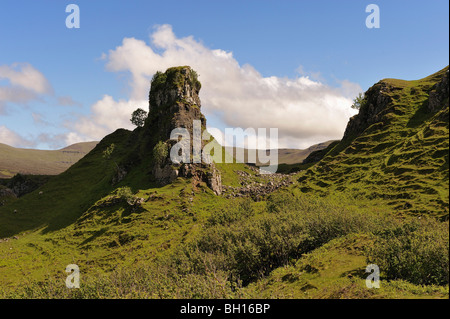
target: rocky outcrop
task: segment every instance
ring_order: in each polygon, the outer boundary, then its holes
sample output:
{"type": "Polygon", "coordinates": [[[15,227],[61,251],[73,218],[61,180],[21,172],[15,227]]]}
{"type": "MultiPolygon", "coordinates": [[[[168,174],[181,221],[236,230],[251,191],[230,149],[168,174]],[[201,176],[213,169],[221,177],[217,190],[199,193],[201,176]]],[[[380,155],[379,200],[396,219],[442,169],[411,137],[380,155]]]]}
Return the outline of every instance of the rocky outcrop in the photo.
{"type": "Polygon", "coordinates": [[[35,190],[46,183],[51,176],[44,176],[36,177],[29,175],[16,174],[6,185],[17,197],[23,196],[35,190]]]}
{"type": "Polygon", "coordinates": [[[8,199],[15,198],[17,198],[17,195],[10,189],[0,185],[0,206],[4,206],[8,199]]]}
{"type": "Polygon", "coordinates": [[[383,116],[388,106],[392,102],[392,98],[387,94],[396,89],[384,81],[380,81],[369,89],[365,94],[365,102],[361,107],[358,114],[350,118],[345,131],[343,139],[344,140],[352,136],[358,135],[371,125],[378,122],[381,122],[383,116]]]}
{"type": "Polygon", "coordinates": [[[181,165],[178,176],[192,179],[195,186],[202,182],[206,183],[208,187],[214,191],[216,195],[222,195],[222,184],[220,171],[216,167],[214,163],[208,164],[203,163],[201,164],[185,164],[181,165]]]}
{"type": "Polygon", "coordinates": [[[441,81],[435,84],[430,92],[427,107],[430,112],[435,112],[441,109],[445,106],[449,107],[449,70],[447,69],[441,81]]]}
{"type": "Polygon", "coordinates": [[[236,173],[239,177],[241,187],[223,186],[223,191],[222,195],[227,198],[246,197],[250,197],[256,201],[263,200],[264,196],[265,196],[281,188],[289,186],[293,183],[293,176],[297,173],[292,173],[288,175],[276,173],[272,174],[265,174],[259,175],[259,169],[250,166],[250,170],[252,168],[259,178],[258,182],[254,176],[244,171],[236,171],[236,173]]]}
{"type": "MultiPolygon", "coordinates": [[[[365,129],[377,122],[381,126],[385,125],[385,115],[393,110],[392,96],[396,97],[397,91],[400,92],[405,89],[401,85],[398,87],[389,82],[393,79],[389,79],[380,81],[366,91],[363,105],[361,107],[358,114],[352,117],[349,121],[345,131],[343,140],[361,134],[365,129]]],[[[449,71],[447,66],[445,73],[445,69],[425,79],[433,80],[430,77],[438,77],[439,81],[430,88],[423,89],[429,95],[425,105],[429,112],[436,112],[448,106],[449,92],[449,83],[448,81],[449,71]]],[[[409,94],[416,95],[414,87],[409,94]]]]}
{"type": "Polygon", "coordinates": [[[166,164],[161,166],[157,164],[153,166],[152,172],[154,176],[161,184],[165,185],[170,183],[176,179],[179,175],[179,173],[177,169],[169,163],[166,164]]]}
{"type": "MultiPolygon", "coordinates": [[[[158,159],[153,159],[152,175],[163,185],[170,183],[178,177],[192,178],[194,183],[205,182],[218,196],[222,191],[222,185],[220,172],[213,163],[174,163],[170,158],[170,148],[178,141],[170,140],[171,132],[177,128],[187,129],[190,135],[190,141],[191,150],[193,145],[194,121],[200,121],[201,133],[206,129],[206,119],[201,112],[201,102],[199,96],[201,85],[197,78],[197,73],[188,66],[170,68],[164,73],[159,72],[153,77],[149,96],[149,114],[144,127],[145,134],[149,137],[148,147],[155,151],[155,147],[159,144],[157,152],[161,154],[158,159]],[[165,151],[160,148],[167,148],[165,151]]],[[[201,141],[201,148],[203,148],[205,141],[201,141]]]]}
{"type": "Polygon", "coordinates": [[[115,174],[113,177],[112,181],[112,185],[115,185],[122,181],[127,175],[128,173],[127,169],[123,167],[118,166],[117,165],[115,174]]]}
{"type": "Polygon", "coordinates": [[[169,139],[171,131],[175,128],[181,127],[188,129],[192,134],[193,120],[200,120],[204,128],[206,125],[206,119],[200,110],[201,106],[201,102],[199,96],[201,85],[197,78],[197,74],[189,66],[179,67],[170,68],[164,73],[157,72],[153,78],[149,95],[149,114],[145,126],[147,132],[152,133],[156,138],[153,142],[155,143],[169,139]]]}

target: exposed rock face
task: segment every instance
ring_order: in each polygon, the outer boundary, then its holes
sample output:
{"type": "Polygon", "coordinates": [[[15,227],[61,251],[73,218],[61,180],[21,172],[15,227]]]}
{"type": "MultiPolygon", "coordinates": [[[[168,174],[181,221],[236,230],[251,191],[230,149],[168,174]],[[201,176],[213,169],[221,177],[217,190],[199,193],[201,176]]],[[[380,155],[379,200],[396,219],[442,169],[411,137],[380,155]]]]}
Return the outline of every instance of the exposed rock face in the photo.
{"type": "Polygon", "coordinates": [[[114,176],[113,177],[112,181],[112,185],[114,185],[118,183],[124,179],[128,173],[126,169],[123,167],[117,167],[117,170],[114,176]]]}
{"type": "Polygon", "coordinates": [[[39,180],[35,180],[26,176],[19,174],[17,174],[11,179],[7,185],[8,188],[18,197],[24,196],[25,195],[35,190],[41,186],[45,183],[47,179],[39,180]]]}
{"type": "Polygon", "coordinates": [[[197,78],[197,74],[189,66],[179,67],[170,68],[164,73],[157,73],[152,81],[149,97],[149,115],[145,125],[147,129],[158,136],[158,141],[169,139],[172,130],[179,127],[187,128],[192,134],[193,120],[201,120],[202,126],[206,127],[206,120],[204,116],[200,111],[201,103],[199,96],[201,85],[197,78]]]}
{"type": "Polygon", "coordinates": [[[0,206],[3,206],[5,203],[5,199],[10,198],[17,198],[17,196],[11,189],[1,186],[0,187],[0,206]]]}
{"type": "Polygon", "coordinates": [[[222,184],[220,171],[216,167],[214,163],[208,164],[201,163],[203,164],[185,164],[181,166],[179,171],[178,176],[189,178],[193,178],[194,185],[200,182],[205,182],[209,188],[210,188],[214,191],[216,195],[222,195],[222,184]]]}
{"type": "MultiPolygon", "coordinates": [[[[201,85],[197,78],[197,73],[188,66],[170,68],[164,73],[158,72],[153,78],[149,96],[149,114],[144,127],[146,134],[151,136],[149,146],[153,148],[162,141],[167,149],[164,153],[164,158],[154,161],[152,172],[156,179],[162,184],[167,184],[173,181],[178,177],[189,177],[198,182],[204,182],[217,194],[221,194],[222,190],[221,176],[219,171],[214,164],[198,163],[188,163],[174,164],[170,158],[170,148],[178,141],[170,140],[170,136],[172,131],[177,128],[182,128],[187,129],[190,135],[190,144],[192,149],[193,142],[194,120],[199,120],[201,124],[201,133],[206,129],[206,120],[200,109],[201,103],[199,96],[201,85]]],[[[202,149],[204,145],[204,141],[202,141],[202,149]]]]}
{"type": "Polygon", "coordinates": [[[435,112],[440,109],[446,104],[447,108],[449,105],[449,70],[447,70],[441,81],[436,84],[432,89],[430,93],[427,107],[431,112],[435,112]]]}
{"type": "MultiPolygon", "coordinates": [[[[224,185],[222,190],[223,196],[227,198],[246,197],[250,197],[256,201],[262,200],[267,195],[281,188],[289,186],[293,183],[293,176],[297,173],[292,173],[289,175],[276,173],[274,174],[268,174],[258,175],[261,179],[258,183],[249,173],[242,171],[236,171],[239,177],[241,186],[239,187],[228,186],[224,185]]],[[[254,170],[255,173],[259,174],[259,169],[250,166],[250,169],[254,170]]]]}
{"type": "Polygon", "coordinates": [[[391,103],[392,99],[387,93],[391,92],[393,88],[385,82],[380,81],[369,89],[365,94],[366,100],[367,98],[365,105],[361,107],[358,114],[354,115],[349,121],[346,128],[343,139],[361,133],[368,127],[373,124],[381,121],[382,117],[385,113],[387,106],[391,103]]]}

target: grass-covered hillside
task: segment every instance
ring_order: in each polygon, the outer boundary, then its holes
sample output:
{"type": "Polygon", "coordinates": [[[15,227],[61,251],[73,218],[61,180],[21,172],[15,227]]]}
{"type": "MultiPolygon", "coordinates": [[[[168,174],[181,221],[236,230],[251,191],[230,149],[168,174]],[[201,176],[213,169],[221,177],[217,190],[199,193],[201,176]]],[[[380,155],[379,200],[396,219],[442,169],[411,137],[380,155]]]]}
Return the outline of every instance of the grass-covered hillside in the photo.
{"type": "Polygon", "coordinates": [[[98,142],[86,142],[84,143],[78,143],[59,150],[40,150],[16,148],[0,143],[0,178],[10,178],[18,173],[22,174],[45,175],[57,175],[64,171],[92,150],[98,142]]]}
{"type": "Polygon", "coordinates": [[[188,124],[192,118],[205,120],[200,114],[199,85],[190,67],[179,67],[156,75],[157,87],[152,87],[150,115],[144,126],[131,131],[120,129],[104,138],[94,149],[67,170],[32,192],[4,203],[0,208],[0,297],[9,298],[448,298],[449,252],[448,221],[437,219],[449,213],[442,205],[448,200],[448,145],[442,138],[448,131],[448,103],[433,92],[446,70],[416,82],[385,80],[366,93],[367,103],[361,107],[360,116],[352,119],[342,142],[331,144],[325,157],[319,163],[309,163],[309,169],[296,174],[262,175],[254,168],[240,163],[192,164],[174,165],[167,160],[168,133],[175,121],[188,124]],[[66,289],[66,267],[69,263],[78,265],[81,273],[80,289],[66,289]],[[367,264],[378,264],[381,274],[380,288],[366,288],[367,264]],[[386,100],[375,98],[381,88],[385,92],[386,100]],[[170,179],[159,179],[155,172],[170,179]]]}
{"type": "Polygon", "coordinates": [[[300,187],[304,192],[323,193],[344,192],[352,194],[356,199],[381,199],[390,206],[394,213],[429,214],[448,218],[449,192],[449,139],[448,67],[421,80],[411,81],[388,79],[380,81],[367,91],[358,115],[351,119],[344,137],[341,142],[334,146],[320,162],[307,170],[300,178],[300,187]]]}

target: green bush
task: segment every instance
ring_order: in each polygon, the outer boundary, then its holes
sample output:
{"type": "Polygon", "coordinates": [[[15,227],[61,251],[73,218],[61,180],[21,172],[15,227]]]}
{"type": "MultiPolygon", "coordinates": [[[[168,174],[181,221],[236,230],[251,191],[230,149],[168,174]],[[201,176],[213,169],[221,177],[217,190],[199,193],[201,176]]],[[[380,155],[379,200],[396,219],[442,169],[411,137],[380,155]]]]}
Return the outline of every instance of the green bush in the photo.
{"type": "Polygon", "coordinates": [[[148,113],[144,110],[140,108],[139,108],[134,111],[133,112],[130,120],[132,124],[136,125],[138,127],[143,127],[145,123],[146,118],[148,113]]]}
{"type": "Polygon", "coordinates": [[[154,86],[155,88],[165,83],[167,78],[167,75],[164,73],[160,71],[157,71],[152,78],[151,83],[153,88],[154,86]]]}
{"type": "Polygon", "coordinates": [[[65,277],[48,277],[43,281],[27,283],[13,290],[4,290],[0,286],[0,298],[37,299],[127,299],[147,299],[151,298],[172,299],[208,299],[231,298],[239,296],[239,287],[233,286],[222,272],[210,272],[206,275],[191,274],[181,275],[166,263],[162,261],[147,265],[141,264],[135,265],[131,268],[127,267],[115,270],[107,274],[88,274],[83,276],[78,289],[68,289],[65,285],[65,277]]]}
{"type": "Polygon", "coordinates": [[[408,222],[400,226],[391,228],[378,233],[377,238],[370,252],[369,261],[379,266],[382,273],[386,279],[399,279],[406,280],[414,284],[427,285],[448,285],[449,281],[449,222],[440,222],[432,218],[428,218],[425,216],[420,219],[408,222]]]}
{"type": "Polygon", "coordinates": [[[351,107],[358,110],[363,107],[365,107],[364,106],[366,102],[366,98],[365,100],[364,94],[360,93],[359,94],[353,101],[354,102],[351,107]]]}
{"type": "Polygon", "coordinates": [[[135,197],[130,188],[131,187],[121,187],[123,188],[118,188],[116,191],[116,196],[117,196],[121,199],[122,199],[131,205],[134,203],[135,197]]]}
{"type": "Polygon", "coordinates": [[[297,198],[288,194],[272,195],[267,206],[267,210],[261,213],[252,215],[244,219],[236,217],[239,210],[231,209],[227,212],[223,212],[213,215],[200,237],[193,243],[184,248],[183,254],[190,263],[189,267],[184,264],[184,269],[189,269],[195,273],[206,274],[205,259],[216,268],[228,272],[231,278],[243,280],[244,285],[265,275],[277,267],[288,264],[292,260],[296,259],[335,238],[344,236],[350,233],[377,231],[385,227],[387,223],[384,217],[373,214],[366,214],[335,204],[331,204],[325,201],[304,196],[297,198]]]}
{"type": "Polygon", "coordinates": [[[246,199],[239,199],[237,205],[232,207],[227,210],[222,209],[218,211],[213,212],[207,221],[207,226],[222,225],[229,225],[237,221],[253,216],[254,212],[250,199],[244,198],[246,199]]]}
{"type": "Polygon", "coordinates": [[[155,162],[159,165],[161,165],[168,156],[169,152],[169,150],[167,144],[161,141],[159,141],[155,146],[153,149],[153,158],[155,162]]]}

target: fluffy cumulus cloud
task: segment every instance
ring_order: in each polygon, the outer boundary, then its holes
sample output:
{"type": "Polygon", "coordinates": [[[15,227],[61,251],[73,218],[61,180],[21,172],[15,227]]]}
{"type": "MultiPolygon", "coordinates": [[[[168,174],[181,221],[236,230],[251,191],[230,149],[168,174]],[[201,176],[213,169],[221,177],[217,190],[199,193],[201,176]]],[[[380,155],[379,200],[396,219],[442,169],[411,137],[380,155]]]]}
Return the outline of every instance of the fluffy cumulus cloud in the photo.
{"type": "Polygon", "coordinates": [[[30,146],[33,144],[31,142],[23,138],[19,135],[6,127],[6,126],[1,125],[3,126],[0,126],[0,143],[6,144],[12,146],[21,146],[25,147],[30,146]]]}
{"type": "Polygon", "coordinates": [[[132,99],[128,100],[121,100],[117,101],[108,95],[104,95],[102,99],[96,102],[91,108],[91,114],[88,116],[81,116],[75,121],[66,122],[64,125],[72,131],[67,134],[67,144],[71,144],[75,143],[95,140],[99,140],[105,136],[119,128],[133,129],[133,126],[130,120],[131,114],[139,105],[148,104],[145,100],[136,100],[132,99]]]}
{"type": "Polygon", "coordinates": [[[131,102],[147,103],[150,77],[157,71],[163,71],[171,66],[189,65],[198,72],[202,87],[200,96],[202,100],[202,109],[207,117],[219,118],[226,127],[259,128],[278,128],[279,147],[292,147],[303,148],[322,141],[341,138],[348,120],[354,113],[350,106],[353,98],[361,89],[359,85],[345,80],[340,82],[341,86],[337,88],[329,86],[302,73],[297,78],[264,77],[250,65],[240,65],[231,52],[209,49],[191,36],[183,38],[177,38],[170,25],[161,25],[150,36],[150,44],[136,38],[124,38],[121,45],[103,55],[107,70],[114,72],[125,72],[129,73],[130,101],[116,101],[107,95],[93,106],[93,118],[84,118],[77,125],[77,131],[85,136],[100,137],[104,132],[120,127],[129,127],[129,117],[136,104],[131,102]]]}
{"type": "MultiPolygon", "coordinates": [[[[224,127],[259,128],[278,128],[278,147],[305,148],[313,144],[327,140],[341,138],[348,120],[356,112],[350,108],[353,98],[361,89],[359,85],[345,80],[340,82],[340,87],[332,87],[321,82],[320,74],[307,76],[300,65],[298,70],[299,76],[295,78],[265,77],[250,65],[240,65],[231,52],[210,49],[192,37],[178,38],[174,33],[170,25],[163,25],[155,28],[154,32],[150,34],[150,43],[134,38],[124,38],[121,45],[101,55],[108,71],[129,74],[129,100],[116,100],[108,94],[91,106],[91,114],[79,116],[77,120],[65,123],[70,132],[66,137],[67,143],[100,139],[119,128],[134,128],[129,120],[133,110],[147,104],[150,80],[156,71],[164,71],[171,66],[189,65],[196,70],[202,83],[201,99],[203,111],[208,118],[214,118],[222,127],[222,131],[211,129],[212,134],[224,144],[230,144],[230,139],[221,139],[224,127]]],[[[261,147],[263,140],[260,136],[249,136],[241,139],[247,147],[261,147]]]]}
{"type": "MultiPolygon", "coordinates": [[[[98,140],[119,128],[134,128],[129,120],[133,110],[148,104],[148,94],[150,81],[155,71],[164,71],[171,66],[189,65],[196,70],[202,83],[201,99],[203,112],[210,119],[214,119],[222,130],[210,130],[223,144],[232,143],[229,139],[220,139],[225,127],[258,128],[278,128],[278,147],[305,148],[313,144],[327,140],[341,138],[348,120],[356,112],[350,107],[353,97],[362,90],[359,85],[345,80],[339,82],[340,87],[332,87],[324,83],[320,74],[306,74],[302,65],[298,69],[299,76],[292,78],[283,78],[272,76],[263,76],[251,65],[240,65],[231,52],[210,49],[192,37],[178,38],[174,33],[170,25],[163,25],[155,28],[151,34],[149,43],[135,38],[124,38],[120,46],[102,55],[108,71],[129,74],[129,93],[127,100],[117,100],[108,94],[91,106],[90,114],[78,115],[63,124],[68,133],[51,136],[58,140],[58,144],[69,144],[85,141],[98,140]]],[[[44,95],[53,95],[53,88],[42,73],[28,63],[17,63],[10,65],[0,65],[0,114],[5,114],[10,105],[25,104],[44,95]]],[[[31,143],[4,126],[0,126],[0,141],[12,145],[27,145],[31,143]]],[[[259,136],[252,135],[241,139],[247,147],[260,147],[264,140],[259,136]]],[[[67,96],[57,97],[57,103],[62,106],[75,106],[80,104],[67,96]]],[[[38,125],[44,125],[43,117],[37,113],[32,118],[38,125]]],[[[46,134],[37,140],[48,140],[46,134]]]]}
{"type": "Polygon", "coordinates": [[[53,88],[43,74],[28,63],[15,63],[11,65],[0,65],[0,114],[6,112],[6,104],[15,103],[24,104],[39,97],[39,95],[46,94],[53,94],[53,88]]]}

